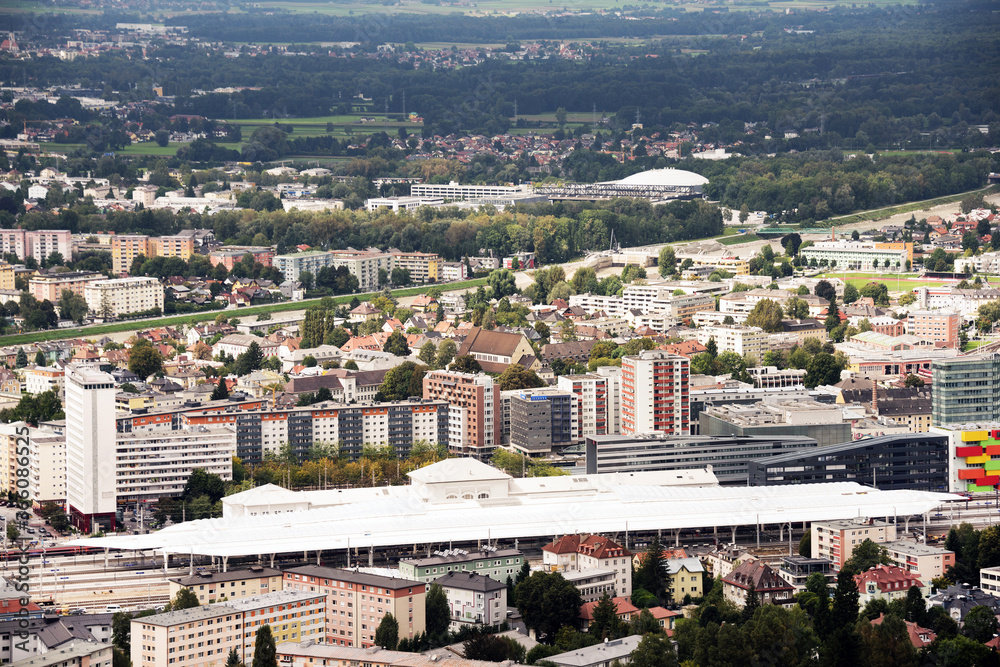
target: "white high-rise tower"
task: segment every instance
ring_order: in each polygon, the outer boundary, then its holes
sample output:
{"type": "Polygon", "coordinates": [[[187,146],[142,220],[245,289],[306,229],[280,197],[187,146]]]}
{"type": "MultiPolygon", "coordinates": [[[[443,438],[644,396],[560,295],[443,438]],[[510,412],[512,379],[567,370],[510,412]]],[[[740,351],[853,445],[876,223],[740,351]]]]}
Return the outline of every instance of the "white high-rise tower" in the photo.
{"type": "Polygon", "coordinates": [[[110,529],[115,521],[116,503],[116,436],[115,383],[110,375],[87,365],[76,365],[69,367],[65,383],[66,451],[67,475],[66,486],[67,506],[74,524],[82,533],[89,533],[99,525],[110,529]]]}

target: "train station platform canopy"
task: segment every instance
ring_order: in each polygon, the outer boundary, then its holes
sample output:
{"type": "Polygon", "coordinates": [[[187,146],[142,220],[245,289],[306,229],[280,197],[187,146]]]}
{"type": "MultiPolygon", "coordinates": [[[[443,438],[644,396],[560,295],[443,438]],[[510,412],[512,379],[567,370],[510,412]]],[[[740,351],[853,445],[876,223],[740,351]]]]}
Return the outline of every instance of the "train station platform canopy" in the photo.
{"type": "Polygon", "coordinates": [[[178,523],[151,534],[78,539],[68,544],[117,550],[155,551],[167,555],[201,555],[221,558],[463,542],[552,537],[576,533],[622,533],[764,526],[817,521],[923,515],[960,496],[944,493],[902,490],[883,491],[850,482],[758,487],[718,487],[711,469],[644,473],[625,473],[517,479],[471,459],[449,459],[410,473],[410,486],[302,492],[262,486],[224,499],[224,517],[178,523]]]}

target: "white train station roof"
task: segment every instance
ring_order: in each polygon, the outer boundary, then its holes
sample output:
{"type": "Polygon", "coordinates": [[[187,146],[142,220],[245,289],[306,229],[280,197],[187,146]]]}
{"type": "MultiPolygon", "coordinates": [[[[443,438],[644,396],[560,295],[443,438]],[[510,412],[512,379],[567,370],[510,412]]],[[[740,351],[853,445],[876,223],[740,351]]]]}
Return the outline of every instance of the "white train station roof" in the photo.
{"type": "Polygon", "coordinates": [[[70,544],[125,550],[151,550],[171,554],[229,557],[457,542],[556,536],[574,533],[610,533],[780,524],[842,519],[921,515],[959,497],[951,494],[900,490],[882,491],[851,482],[759,487],[718,487],[711,470],[516,479],[469,459],[450,459],[411,473],[411,486],[298,493],[264,487],[228,497],[223,517],[176,524],[152,534],[80,539],[70,544]]]}

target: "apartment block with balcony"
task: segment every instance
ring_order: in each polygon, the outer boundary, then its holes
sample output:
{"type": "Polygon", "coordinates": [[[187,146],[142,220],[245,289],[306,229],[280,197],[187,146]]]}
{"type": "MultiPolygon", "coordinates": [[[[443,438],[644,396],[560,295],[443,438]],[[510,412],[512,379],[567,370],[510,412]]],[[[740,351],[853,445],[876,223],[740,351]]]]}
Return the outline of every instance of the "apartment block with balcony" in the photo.
{"type": "Polygon", "coordinates": [[[484,373],[474,374],[443,370],[429,372],[423,379],[423,398],[446,401],[449,405],[448,412],[448,451],[461,456],[473,456],[481,460],[487,460],[500,443],[502,424],[498,414],[499,406],[499,389],[492,377],[484,373]]]}
{"type": "Polygon", "coordinates": [[[647,350],[636,356],[622,357],[621,402],[621,433],[626,434],[639,434],[659,432],[671,435],[680,435],[688,433],[690,420],[689,389],[690,361],[685,357],[658,350],[647,350]]]}
{"type": "Polygon", "coordinates": [[[523,554],[517,549],[500,549],[485,547],[481,551],[469,552],[458,549],[438,552],[426,558],[404,559],[399,562],[400,575],[407,579],[429,583],[451,572],[471,572],[505,582],[507,577],[515,578],[525,561],[523,554]]]}
{"type": "Polygon", "coordinates": [[[447,599],[450,610],[450,628],[455,631],[464,626],[496,626],[506,621],[507,603],[507,590],[506,585],[489,577],[471,572],[449,572],[432,583],[441,586],[447,599]]]}
{"type": "Polygon", "coordinates": [[[28,281],[28,290],[34,298],[40,301],[47,300],[54,304],[59,303],[63,290],[68,290],[83,297],[86,286],[96,281],[107,279],[104,275],[98,272],[90,271],[70,271],[66,272],[32,276],[28,281]]]}
{"type": "Polygon", "coordinates": [[[324,634],[325,596],[301,591],[283,590],[262,595],[137,618],[131,621],[131,664],[135,667],[221,667],[225,665],[230,651],[234,649],[244,665],[253,661],[256,636],[262,626],[269,625],[275,642],[321,641],[324,634]]]}
{"type": "Polygon", "coordinates": [[[834,569],[839,570],[847,560],[851,558],[855,548],[866,540],[879,544],[897,541],[896,524],[870,519],[843,520],[811,523],[811,558],[826,558],[831,561],[834,569]]]}
{"type": "Polygon", "coordinates": [[[174,599],[181,590],[188,590],[196,595],[201,605],[213,604],[220,601],[254,597],[273,592],[283,590],[283,576],[280,570],[255,565],[245,569],[220,572],[201,571],[192,575],[168,579],[170,599],[174,599]]]}
{"type": "Polygon", "coordinates": [[[112,267],[115,274],[120,276],[127,275],[135,258],[141,255],[148,258],[152,256],[149,237],[145,235],[129,234],[115,235],[112,239],[112,267]]]}
{"type": "Polygon", "coordinates": [[[427,585],[421,582],[317,565],[308,565],[284,570],[284,589],[322,594],[325,598],[326,632],[324,640],[327,644],[368,648],[374,646],[375,632],[386,613],[393,614],[399,625],[399,638],[411,638],[425,631],[425,596],[427,585]]]}
{"type": "Polygon", "coordinates": [[[411,281],[418,283],[436,282],[440,281],[439,269],[441,262],[440,256],[436,253],[412,252],[402,252],[395,250],[390,252],[393,260],[393,268],[399,268],[409,271],[411,281]]]}
{"type": "Polygon", "coordinates": [[[156,278],[137,277],[93,281],[84,287],[84,297],[92,313],[105,319],[127,314],[150,311],[156,308],[162,312],[164,305],[164,289],[156,278]]]}

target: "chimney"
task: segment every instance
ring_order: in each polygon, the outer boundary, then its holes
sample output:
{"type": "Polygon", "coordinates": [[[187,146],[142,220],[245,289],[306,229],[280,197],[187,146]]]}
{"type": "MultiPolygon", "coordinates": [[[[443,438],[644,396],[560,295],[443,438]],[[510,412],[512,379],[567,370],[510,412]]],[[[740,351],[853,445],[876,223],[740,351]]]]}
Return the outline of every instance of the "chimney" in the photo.
{"type": "Polygon", "coordinates": [[[877,392],[877,382],[873,380],[872,383],[872,410],[877,417],[878,413],[877,392]]]}

